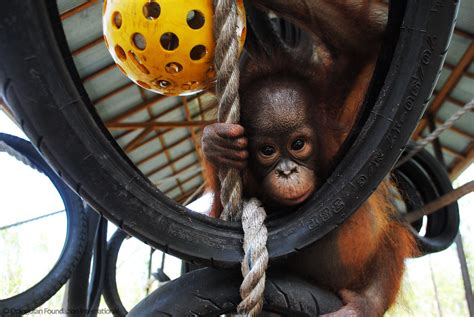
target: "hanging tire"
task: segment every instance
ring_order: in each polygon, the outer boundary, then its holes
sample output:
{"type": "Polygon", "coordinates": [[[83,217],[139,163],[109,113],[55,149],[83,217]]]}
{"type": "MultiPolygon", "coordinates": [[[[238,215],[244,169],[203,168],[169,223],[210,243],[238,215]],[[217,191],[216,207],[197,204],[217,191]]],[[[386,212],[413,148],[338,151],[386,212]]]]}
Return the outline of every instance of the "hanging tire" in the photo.
{"type": "MultiPolygon", "coordinates": [[[[449,176],[444,166],[426,150],[422,150],[413,157],[395,170],[394,174],[398,184],[407,197],[406,203],[409,212],[416,210],[444,195],[454,190],[453,189],[449,176]]],[[[426,217],[426,229],[424,234],[419,233],[422,227],[422,219],[411,224],[411,230],[415,237],[422,255],[442,251],[449,247],[454,241],[458,233],[460,222],[458,204],[455,202],[426,217]]]]}
{"type": "MultiPolygon", "coordinates": [[[[106,259],[103,292],[104,299],[112,314],[116,317],[123,317],[129,313],[122,302],[117,285],[117,262],[119,253],[123,243],[127,239],[131,237],[128,234],[118,228],[107,243],[107,254],[106,259]]],[[[162,283],[170,281],[169,276],[164,273],[164,259],[166,254],[163,252],[161,267],[156,272],[151,274],[157,281],[162,283]]]]}
{"type": "Polygon", "coordinates": [[[67,218],[67,234],[65,243],[63,249],[59,258],[49,273],[39,282],[27,290],[19,294],[9,298],[0,300],[0,316],[16,316],[26,314],[41,305],[53,296],[67,281],[76,267],[84,251],[86,244],[87,224],[82,200],[60,179],[42,158],[33,146],[28,142],[22,139],[8,134],[0,133],[0,142],[5,144],[9,147],[8,151],[15,151],[9,154],[16,156],[18,152],[20,159],[25,158],[27,159],[26,163],[46,175],[57,189],[63,201],[65,207],[67,218]]]}
{"type": "MultiPolygon", "coordinates": [[[[240,300],[239,289],[242,279],[241,273],[237,270],[233,271],[205,268],[188,273],[177,279],[169,282],[153,292],[133,308],[127,316],[131,317],[162,316],[219,316],[223,314],[236,312],[236,308],[240,300]]],[[[287,316],[317,316],[321,314],[333,312],[342,307],[342,303],[337,296],[332,293],[314,286],[303,279],[293,276],[287,272],[271,270],[267,274],[267,278],[264,296],[264,303],[263,310],[287,316]]]]}
{"type": "Polygon", "coordinates": [[[124,306],[120,298],[118,291],[116,277],[116,267],[119,251],[121,247],[123,242],[128,236],[124,231],[117,229],[110,239],[107,245],[107,251],[105,272],[103,292],[104,299],[108,307],[115,317],[119,317],[126,316],[128,312],[124,306]]]}
{"type": "MultiPolygon", "coordinates": [[[[24,0],[20,1],[2,1],[0,5],[0,81],[1,93],[25,132],[62,178],[98,211],[125,231],[154,247],[192,262],[225,267],[238,265],[243,255],[241,245],[243,234],[240,224],[212,219],[192,212],[170,200],[145,178],[125,156],[96,115],[75,68],[64,36],[55,1],[24,0]]],[[[392,1],[386,41],[374,76],[375,80],[364,108],[362,124],[344,156],[326,183],[296,212],[283,218],[268,220],[268,247],[270,259],[284,257],[314,242],[335,228],[351,215],[371,194],[396,162],[424,110],[431,94],[446,52],[457,10],[458,1],[421,0],[417,1],[392,1]]]]}

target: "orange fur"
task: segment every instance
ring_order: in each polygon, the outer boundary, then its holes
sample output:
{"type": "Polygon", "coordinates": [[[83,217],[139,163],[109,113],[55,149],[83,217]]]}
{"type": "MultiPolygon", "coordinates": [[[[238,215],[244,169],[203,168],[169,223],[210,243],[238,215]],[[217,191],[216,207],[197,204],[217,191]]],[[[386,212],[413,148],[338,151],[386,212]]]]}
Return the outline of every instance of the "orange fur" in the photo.
{"type": "MultiPolygon", "coordinates": [[[[357,114],[363,101],[375,67],[376,54],[378,46],[382,37],[383,21],[372,21],[363,13],[376,5],[369,1],[361,7],[351,7],[349,1],[335,11],[333,1],[299,0],[295,1],[273,0],[255,0],[256,4],[280,14],[292,20],[304,29],[312,31],[317,38],[319,58],[322,65],[315,66],[295,58],[291,59],[277,56],[273,61],[266,61],[259,58],[242,72],[243,90],[252,88],[251,79],[261,76],[279,76],[300,75],[313,89],[317,106],[313,113],[309,114],[321,131],[318,136],[321,140],[321,165],[326,176],[330,174],[332,161],[357,119],[357,114]],[[354,32],[353,23],[365,32],[354,32]],[[359,19],[347,19],[355,14],[359,19]],[[331,45],[325,48],[326,40],[331,45]]],[[[362,206],[347,220],[339,227],[315,243],[289,258],[286,264],[288,269],[312,280],[319,285],[335,291],[350,290],[362,297],[366,307],[362,316],[381,316],[395,300],[399,290],[404,268],[404,260],[416,254],[416,246],[412,236],[405,226],[396,219],[396,212],[388,200],[390,181],[384,181],[362,206]]],[[[214,167],[208,165],[206,174],[209,178],[208,185],[215,195],[211,216],[219,217],[222,208],[219,197],[220,187],[214,167]]],[[[259,185],[247,171],[244,175],[244,188],[249,192],[255,192],[251,188],[259,185]]]]}
{"type": "MultiPolygon", "coordinates": [[[[371,299],[368,304],[372,316],[380,316],[393,304],[398,293],[404,270],[404,259],[413,256],[416,252],[416,247],[412,236],[404,225],[398,222],[393,205],[388,201],[390,181],[384,181],[362,206],[347,220],[338,228],[323,238],[299,253],[289,258],[288,263],[289,270],[300,274],[320,285],[335,291],[339,291],[347,289],[371,299]]],[[[326,160],[330,161],[346,138],[347,134],[347,127],[352,127],[355,121],[355,114],[364,97],[369,82],[368,78],[373,70],[373,64],[363,70],[364,75],[358,76],[358,81],[349,94],[345,104],[341,109],[351,109],[342,111],[336,117],[336,126],[346,127],[346,129],[325,129],[324,143],[326,160]]],[[[214,167],[207,163],[208,186],[215,194],[211,215],[218,218],[222,209],[219,197],[220,193],[220,184],[214,167]]],[[[248,192],[255,184],[247,174],[244,178],[244,187],[248,192]]]]}
{"type": "Polygon", "coordinates": [[[215,167],[207,161],[203,159],[203,171],[204,179],[206,186],[206,191],[212,192],[214,196],[209,216],[215,218],[219,218],[222,210],[222,207],[220,199],[220,183],[217,175],[217,171],[215,167]]]}
{"type": "Polygon", "coordinates": [[[352,88],[346,99],[344,106],[343,106],[337,119],[337,120],[342,128],[343,126],[346,130],[341,134],[341,138],[345,139],[350,131],[350,130],[354,125],[361,106],[361,102],[364,98],[369,86],[375,66],[375,63],[370,63],[363,67],[358,75],[352,88]]]}

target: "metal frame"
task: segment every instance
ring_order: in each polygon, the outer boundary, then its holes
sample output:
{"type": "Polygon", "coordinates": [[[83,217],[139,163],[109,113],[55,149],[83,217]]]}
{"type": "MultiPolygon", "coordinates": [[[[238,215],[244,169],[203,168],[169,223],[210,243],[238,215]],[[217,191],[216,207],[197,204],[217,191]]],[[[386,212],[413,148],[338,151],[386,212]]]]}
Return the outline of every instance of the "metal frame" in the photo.
{"type": "MultiPolygon", "coordinates": [[[[150,108],[170,97],[157,96],[150,99],[145,98],[144,92],[140,90],[144,102],[132,107],[104,123],[110,131],[117,130],[124,131],[116,136],[117,142],[137,129],[143,130],[123,147],[126,153],[141,149],[152,141],[158,139],[162,144],[163,149],[155,152],[144,159],[134,162],[139,166],[149,161],[164,153],[167,161],[165,165],[157,166],[145,175],[150,176],[168,167],[172,168],[172,176],[180,173],[183,169],[175,169],[175,163],[194,152],[197,158],[193,164],[189,164],[189,168],[196,165],[202,165],[202,157],[199,130],[207,124],[214,122],[214,118],[207,121],[203,115],[216,108],[202,109],[200,97],[198,96],[200,111],[197,115],[191,116],[188,99],[182,98],[180,104],[158,115],[152,115],[150,108]],[[169,145],[164,142],[164,135],[182,127],[191,133],[186,137],[169,145]],[[189,140],[194,143],[194,150],[174,158],[170,153],[170,150],[189,140]],[[185,115],[183,121],[164,122],[159,120],[162,116],[179,109],[183,109],[185,115]],[[142,111],[148,111],[151,120],[130,123],[125,120],[142,111]],[[155,130],[156,136],[146,139],[155,130]]],[[[444,102],[448,101],[458,106],[462,106],[463,102],[454,98],[450,95],[462,77],[474,78],[474,74],[468,70],[474,56],[474,35],[456,27],[454,33],[469,42],[469,46],[460,60],[456,65],[445,63],[444,68],[450,70],[451,74],[439,91],[435,91],[433,100],[413,136],[414,139],[419,139],[428,124],[428,117],[433,116],[437,124],[443,123],[436,115],[444,102]]],[[[441,144],[442,151],[453,158],[453,162],[448,168],[451,178],[456,178],[474,159],[474,136],[457,127],[453,127],[449,130],[469,140],[468,146],[460,153],[456,151],[447,144],[441,144]]],[[[65,20],[87,9],[98,2],[97,0],[90,0],[61,14],[61,19],[65,20]]],[[[131,81],[97,98],[92,102],[97,105],[135,85],[131,81]]],[[[104,45],[103,37],[99,37],[72,52],[73,56],[77,56],[98,45],[104,45]]],[[[95,72],[82,78],[83,83],[116,69],[115,64],[109,64],[95,72]]],[[[179,200],[192,194],[192,189],[184,192],[182,184],[191,180],[178,180],[177,185],[181,190],[180,197],[172,197],[179,200]]],[[[201,171],[201,177],[204,182],[204,178],[201,171]]]]}

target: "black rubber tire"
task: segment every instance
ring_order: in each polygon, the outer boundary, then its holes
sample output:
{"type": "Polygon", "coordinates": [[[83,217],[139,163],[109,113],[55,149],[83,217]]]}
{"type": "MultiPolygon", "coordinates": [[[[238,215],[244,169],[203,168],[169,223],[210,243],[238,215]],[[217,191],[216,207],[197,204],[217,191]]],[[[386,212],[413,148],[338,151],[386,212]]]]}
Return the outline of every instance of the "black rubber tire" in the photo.
{"type": "MultiPolygon", "coordinates": [[[[164,316],[218,316],[222,314],[236,312],[236,308],[240,300],[239,289],[242,278],[241,273],[237,270],[229,271],[210,268],[204,268],[186,274],[181,277],[166,284],[153,292],[133,308],[128,315],[129,317],[164,316]]],[[[264,311],[272,312],[288,316],[314,316],[335,311],[343,306],[338,297],[332,293],[316,287],[302,279],[284,272],[270,270],[267,275],[264,304],[264,311]]]]}
{"type": "Polygon", "coordinates": [[[117,287],[116,276],[116,267],[119,251],[121,247],[123,242],[128,236],[128,234],[121,230],[117,229],[110,239],[107,245],[107,251],[105,273],[103,292],[104,299],[106,303],[113,315],[117,317],[121,317],[126,316],[128,312],[124,306],[120,298],[117,287]]]}
{"type": "MultiPolygon", "coordinates": [[[[117,274],[116,272],[118,256],[123,243],[127,239],[131,236],[119,229],[117,229],[108,242],[107,247],[107,251],[105,271],[104,284],[102,292],[103,292],[104,299],[114,317],[125,317],[128,313],[121,300],[117,285],[117,274]]],[[[160,272],[164,274],[160,277],[156,278],[159,282],[170,281],[170,278],[162,271],[160,272]]],[[[162,270],[163,266],[159,269],[162,270]]]]}
{"type": "MultiPolygon", "coordinates": [[[[401,186],[407,192],[412,191],[411,198],[407,203],[410,212],[423,206],[452,191],[453,187],[445,168],[439,161],[426,150],[421,150],[411,159],[399,167],[395,170],[395,175],[401,186]]],[[[456,202],[445,207],[441,210],[427,217],[426,233],[420,236],[419,231],[422,222],[412,223],[412,231],[416,239],[422,255],[442,251],[449,247],[454,241],[458,233],[460,220],[458,204],[456,202]]]]}
{"type": "Polygon", "coordinates": [[[256,54],[261,57],[264,52],[267,56],[271,56],[275,54],[274,50],[281,51],[285,51],[288,55],[297,54],[303,59],[312,57],[304,54],[313,54],[313,43],[311,37],[305,32],[293,24],[282,18],[270,19],[268,13],[255,8],[251,0],[244,0],[247,17],[247,35],[245,48],[247,53],[251,56],[256,54]]]}
{"type": "MultiPolygon", "coordinates": [[[[2,1],[0,5],[0,82],[1,92],[25,132],[66,182],[98,211],[128,233],[163,251],[194,262],[217,266],[237,266],[243,256],[241,244],[243,234],[240,224],[212,219],[192,212],[172,201],[156,189],[124,156],[98,119],[85,92],[73,63],[62,29],[55,1],[24,0],[20,1],[2,1]]],[[[298,211],[283,218],[268,221],[268,249],[271,260],[288,255],[314,242],[335,228],[352,214],[368,197],[391,169],[401,153],[424,110],[431,94],[446,52],[457,10],[458,1],[421,0],[417,1],[392,1],[391,8],[400,12],[400,21],[393,20],[394,25],[401,25],[398,38],[387,37],[387,43],[397,47],[390,52],[384,51],[391,62],[387,75],[379,78],[384,84],[375,100],[366,107],[363,127],[331,176],[318,192],[298,211]]]]}
{"type": "Polygon", "coordinates": [[[24,292],[9,298],[0,300],[0,316],[15,316],[25,314],[40,306],[54,295],[67,281],[76,267],[83,254],[86,245],[87,231],[87,224],[82,200],[60,179],[42,158],[33,146],[29,142],[17,137],[8,134],[0,133],[0,142],[4,142],[31,162],[33,166],[48,177],[57,189],[64,203],[67,216],[67,234],[65,243],[60,256],[56,263],[49,273],[40,281],[29,289],[24,292]]]}

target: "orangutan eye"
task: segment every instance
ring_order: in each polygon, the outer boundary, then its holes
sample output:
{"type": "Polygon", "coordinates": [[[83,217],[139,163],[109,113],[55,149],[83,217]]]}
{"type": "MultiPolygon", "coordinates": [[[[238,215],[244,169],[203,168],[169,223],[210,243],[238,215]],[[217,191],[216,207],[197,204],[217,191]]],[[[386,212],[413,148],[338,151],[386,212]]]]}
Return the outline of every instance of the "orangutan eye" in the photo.
{"type": "Polygon", "coordinates": [[[261,148],[261,153],[265,156],[272,156],[276,151],[274,147],[269,145],[266,145],[261,148]]]}
{"type": "Polygon", "coordinates": [[[302,149],[304,147],[305,143],[303,140],[299,139],[296,140],[292,143],[291,148],[293,150],[298,151],[302,149]]]}

